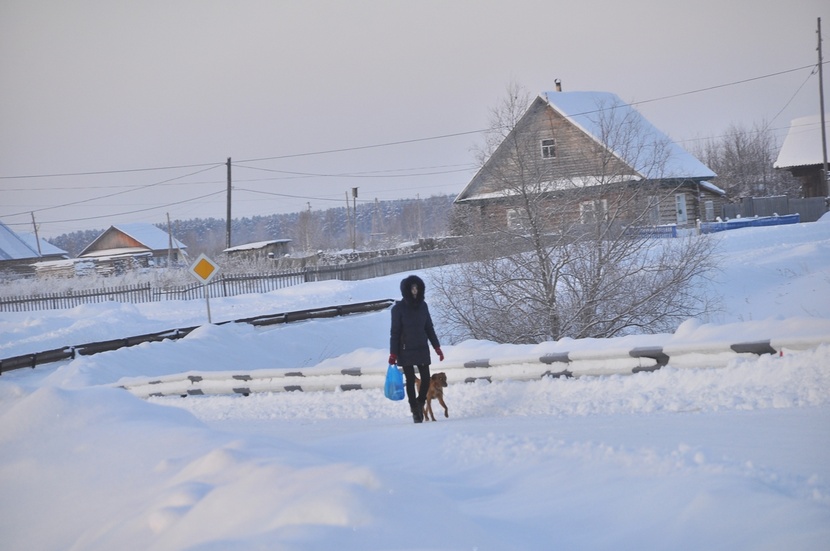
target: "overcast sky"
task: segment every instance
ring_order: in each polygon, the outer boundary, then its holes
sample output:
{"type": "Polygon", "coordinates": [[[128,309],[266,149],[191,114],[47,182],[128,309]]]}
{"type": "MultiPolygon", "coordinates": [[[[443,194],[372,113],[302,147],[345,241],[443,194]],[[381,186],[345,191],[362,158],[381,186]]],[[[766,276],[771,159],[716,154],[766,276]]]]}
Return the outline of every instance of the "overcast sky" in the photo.
{"type": "Polygon", "coordinates": [[[345,206],[346,191],[359,187],[359,202],[460,192],[475,172],[474,146],[481,143],[489,112],[513,82],[533,93],[554,89],[557,77],[566,91],[593,90],[613,92],[636,107],[655,125],[690,150],[696,140],[719,136],[732,123],[749,127],[766,121],[782,140],[791,119],[819,113],[818,75],[810,73],[817,62],[817,18],[822,17],[825,61],[830,57],[830,3],[825,0],[666,0],[352,1],[76,1],[2,0],[0,12],[0,220],[18,231],[32,231],[32,211],[43,237],[81,229],[104,229],[114,224],[197,218],[226,218],[226,159],[233,158],[233,217],[345,206]]]}

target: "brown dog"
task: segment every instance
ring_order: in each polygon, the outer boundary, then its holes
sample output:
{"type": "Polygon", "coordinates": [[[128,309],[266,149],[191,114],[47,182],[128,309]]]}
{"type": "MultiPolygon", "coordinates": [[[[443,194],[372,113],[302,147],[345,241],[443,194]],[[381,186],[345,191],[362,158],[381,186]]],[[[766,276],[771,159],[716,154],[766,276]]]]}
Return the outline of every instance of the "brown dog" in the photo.
{"type": "MultiPolygon", "coordinates": [[[[446,374],[442,372],[431,374],[426,400],[424,407],[424,419],[429,420],[436,421],[433,412],[431,404],[433,399],[437,399],[439,403],[444,409],[444,414],[448,419],[448,409],[444,401],[443,394],[443,388],[448,387],[446,374]]],[[[415,380],[417,389],[420,384],[420,379],[416,377],[415,380]]]]}

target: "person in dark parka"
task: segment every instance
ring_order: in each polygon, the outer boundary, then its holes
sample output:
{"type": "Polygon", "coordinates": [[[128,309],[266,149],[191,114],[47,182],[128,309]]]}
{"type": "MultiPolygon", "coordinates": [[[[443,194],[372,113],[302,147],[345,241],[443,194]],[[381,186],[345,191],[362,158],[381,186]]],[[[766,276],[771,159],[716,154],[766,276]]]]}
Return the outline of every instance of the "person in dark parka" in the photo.
{"type": "Polygon", "coordinates": [[[425,298],[425,285],[422,279],[414,275],[410,275],[401,281],[400,286],[402,300],[396,302],[391,311],[390,349],[389,365],[397,364],[401,366],[404,372],[406,391],[414,422],[420,424],[423,420],[423,409],[430,381],[430,369],[431,357],[429,347],[430,343],[441,361],[444,359],[425,298]],[[420,377],[420,385],[416,396],[414,367],[417,366],[420,377]]]}

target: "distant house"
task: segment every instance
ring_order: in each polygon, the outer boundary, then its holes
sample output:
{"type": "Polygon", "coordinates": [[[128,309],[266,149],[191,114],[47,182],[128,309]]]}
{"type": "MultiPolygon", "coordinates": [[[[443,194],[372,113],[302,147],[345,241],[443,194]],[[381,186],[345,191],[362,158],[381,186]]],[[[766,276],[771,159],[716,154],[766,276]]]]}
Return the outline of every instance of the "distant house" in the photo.
{"type": "Polygon", "coordinates": [[[151,224],[143,223],[113,225],[91,243],[79,254],[77,258],[94,259],[98,265],[109,262],[121,266],[133,266],[166,265],[169,259],[174,263],[184,261],[186,246],[166,232],[151,224]]]}
{"type": "Polygon", "coordinates": [[[0,221],[0,271],[5,271],[17,274],[34,274],[34,264],[41,261],[65,259],[69,256],[67,252],[41,239],[39,244],[34,234],[22,233],[16,233],[0,221]]]}
{"type": "Polygon", "coordinates": [[[823,163],[821,125],[821,119],[819,115],[793,119],[773,168],[787,170],[802,183],[803,197],[827,197],[830,193],[822,179],[823,163]]]}
{"type": "Polygon", "coordinates": [[[638,203],[627,202],[624,207],[648,215],[637,219],[638,224],[690,226],[698,219],[707,221],[719,216],[726,193],[710,182],[715,173],[652,125],[636,110],[610,92],[556,92],[541,93],[493,152],[482,167],[455,200],[457,206],[471,208],[479,227],[511,227],[517,215],[516,203],[530,195],[549,203],[558,216],[585,223],[607,214],[612,205],[622,205],[623,201],[614,199],[638,189],[638,203]],[[530,186],[522,184],[520,180],[533,182],[530,186]]]}
{"type": "Polygon", "coordinates": [[[277,239],[257,242],[240,245],[228,248],[223,251],[229,258],[259,259],[266,258],[278,258],[288,254],[290,239],[277,239]]]}

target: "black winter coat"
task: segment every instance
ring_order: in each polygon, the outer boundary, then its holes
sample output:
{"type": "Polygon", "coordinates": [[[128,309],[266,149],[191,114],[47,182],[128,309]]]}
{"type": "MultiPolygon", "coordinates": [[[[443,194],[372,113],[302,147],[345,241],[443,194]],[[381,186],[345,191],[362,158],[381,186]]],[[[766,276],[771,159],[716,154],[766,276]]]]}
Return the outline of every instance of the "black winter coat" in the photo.
{"type": "Polygon", "coordinates": [[[390,354],[396,355],[398,359],[398,365],[404,366],[415,365],[429,365],[431,361],[429,343],[434,348],[440,348],[440,343],[435,332],[429,309],[424,299],[425,284],[418,276],[411,275],[404,279],[400,285],[402,296],[402,300],[396,302],[391,311],[390,354]],[[419,290],[417,300],[413,299],[410,290],[413,284],[417,285],[419,290]]]}

